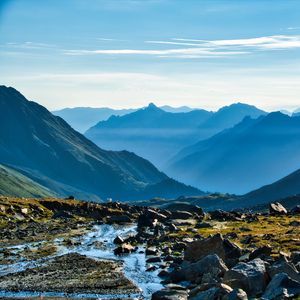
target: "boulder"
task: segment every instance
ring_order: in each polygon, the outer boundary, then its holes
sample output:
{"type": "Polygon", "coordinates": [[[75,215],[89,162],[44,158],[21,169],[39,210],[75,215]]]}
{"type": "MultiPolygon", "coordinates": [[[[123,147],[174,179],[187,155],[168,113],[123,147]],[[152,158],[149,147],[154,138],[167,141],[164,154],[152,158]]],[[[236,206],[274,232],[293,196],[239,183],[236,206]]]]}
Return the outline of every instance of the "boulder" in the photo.
{"type": "Polygon", "coordinates": [[[127,215],[114,215],[116,216],[111,216],[108,218],[108,222],[111,223],[124,224],[128,223],[132,223],[134,221],[127,215]]]}
{"type": "Polygon", "coordinates": [[[255,250],[251,253],[250,252],[249,259],[251,260],[256,259],[254,258],[269,256],[271,255],[272,249],[270,246],[263,246],[261,247],[260,247],[255,250]]]}
{"type": "Polygon", "coordinates": [[[186,300],[188,299],[188,295],[187,291],[183,290],[166,288],[164,289],[163,289],[154,293],[153,294],[151,299],[154,300],[186,300]]]}
{"type": "Polygon", "coordinates": [[[269,208],[269,210],[270,214],[274,215],[278,215],[287,214],[287,211],[285,207],[278,202],[274,202],[276,203],[270,203],[269,208]]]}
{"type": "Polygon", "coordinates": [[[247,263],[241,262],[225,273],[223,280],[224,283],[229,285],[233,288],[240,288],[244,290],[248,295],[254,297],[261,294],[265,289],[267,285],[268,278],[264,261],[262,261],[259,257],[247,263]]]}
{"type": "Polygon", "coordinates": [[[277,262],[276,262],[267,269],[269,270],[267,270],[270,277],[272,278],[277,274],[281,273],[285,273],[291,278],[296,281],[300,282],[300,275],[298,271],[293,264],[285,260],[281,260],[277,262]]]}
{"type": "Polygon", "coordinates": [[[300,262],[300,251],[293,251],[291,254],[291,262],[296,265],[296,264],[300,262]]]}
{"type": "Polygon", "coordinates": [[[174,219],[184,219],[184,220],[193,218],[193,214],[189,212],[185,211],[172,211],[171,214],[172,212],[171,218],[174,219]]]}
{"type": "Polygon", "coordinates": [[[213,211],[209,212],[211,219],[219,221],[230,221],[241,220],[237,218],[233,213],[221,210],[222,209],[220,209],[213,211]]]}
{"type": "Polygon", "coordinates": [[[247,294],[244,290],[240,289],[235,289],[233,290],[222,299],[223,300],[248,300],[248,298],[247,294]]]}
{"type": "Polygon", "coordinates": [[[205,239],[192,242],[188,244],[186,249],[184,255],[185,260],[195,262],[203,258],[208,255],[212,254],[216,254],[225,262],[227,266],[233,266],[238,260],[242,252],[240,248],[236,245],[232,243],[228,240],[223,238],[222,234],[217,234],[213,236],[205,239]]]}
{"type": "Polygon", "coordinates": [[[113,241],[114,244],[120,245],[124,243],[124,239],[122,237],[118,236],[116,236],[116,237],[113,241]]]}
{"type": "Polygon", "coordinates": [[[265,300],[282,299],[292,298],[296,297],[300,295],[300,282],[298,282],[292,279],[285,273],[278,273],[273,277],[271,281],[268,285],[264,293],[261,298],[261,299],[265,300]]]}
{"type": "Polygon", "coordinates": [[[149,227],[154,227],[158,220],[160,222],[164,222],[167,220],[167,216],[156,211],[151,209],[147,209],[146,211],[139,216],[138,221],[138,228],[149,227]]]}
{"type": "Polygon", "coordinates": [[[122,245],[118,247],[115,249],[114,250],[114,254],[116,255],[127,254],[133,252],[135,249],[132,245],[128,244],[122,244],[122,245]]]}
{"type": "Polygon", "coordinates": [[[212,274],[216,278],[223,275],[228,269],[223,260],[219,258],[217,254],[209,255],[194,263],[186,263],[186,265],[179,269],[171,273],[171,278],[175,281],[189,281],[194,282],[198,280],[202,276],[205,274],[212,274]]]}
{"type": "Polygon", "coordinates": [[[290,213],[294,215],[299,214],[300,214],[300,205],[298,205],[296,206],[290,210],[290,213]]]}
{"type": "Polygon", "coordinates": [[[231,287],[225,284],[221,283],[222,284],[217,284],[213,285],[205,284],[198,287],[191,291],[189,298],[189,300],[215,300],[222,299],[232,291],[231,287]]]}

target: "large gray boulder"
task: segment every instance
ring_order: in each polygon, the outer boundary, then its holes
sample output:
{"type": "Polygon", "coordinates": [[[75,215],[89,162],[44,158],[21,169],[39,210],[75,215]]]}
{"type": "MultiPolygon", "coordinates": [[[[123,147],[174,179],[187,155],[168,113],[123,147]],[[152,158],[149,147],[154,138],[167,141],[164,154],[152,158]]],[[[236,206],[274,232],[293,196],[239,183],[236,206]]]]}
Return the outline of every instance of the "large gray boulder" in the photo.
{"type": "Polygon", "coordinates": [[[276,274],[283,273],[285,273],[291,278],[296,281],[300,282],[300,274],[293,264],[287,261],[279,261],[267,268],[267,270],[269,275],[272,279],[276,274]]]}
{"type": "Polygon", "coordinates": [[[225,262],[227,266],[233,266],[238,260],[242,253],[241,248],[236,245],[232,243],[227,239],[224,239],[221,234],[217,234],[213,236],[203,240],[199,240],[188,244],[186,249],[184,255],[185,260],[189,261],[194,262],[198,261],[208,255],[216,254],[225,262]]]}
{"type": "Polygon", "coordinates": [[[293,298],[299,296],[300,296],[300,283],[292,279],[285,273],[278,273],[273,277],[271,281],[268,285],[261,299],[265,300],[282,299],[293,298]]]}
{"type": "Polygon", "coordinates": [[[204,274],[210,275],[215,278],[225,275],[224,274],[228,269],[226,265],[223,260],[219,258],[217,254],[213,254],[209,255],[194,263],[188,263],[181,268],[172,272],[171,277],[174,281],[185,281],[198,282],[204,274]]]}
{"type": "Polygon", "coordinates": [[[217,284],[213,285],[215,286],[207,285],[203,285],[198,287],[191,291],[189,296],[189,300],[216,300],[223,299],[232,291],[231,287],[225,284],[221,283],[217,284]]]}
{"type": "Polygon", "coordinates": [[[244,290],[248,295],[254,297],[263,293],[267,285],[268,277],[266,270],[265,263],[259,257],[247,263],[241,262],[225,273],[223,280],[224,283],[227,284],[233,288],[240,288],[244,290]]]}

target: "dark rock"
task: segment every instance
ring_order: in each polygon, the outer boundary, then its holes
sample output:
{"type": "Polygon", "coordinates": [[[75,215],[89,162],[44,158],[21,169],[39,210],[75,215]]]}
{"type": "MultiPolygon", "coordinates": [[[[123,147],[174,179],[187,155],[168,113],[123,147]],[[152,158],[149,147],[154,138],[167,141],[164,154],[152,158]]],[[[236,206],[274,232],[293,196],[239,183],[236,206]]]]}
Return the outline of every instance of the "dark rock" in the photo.
{"type": "Polygon", "coordinates": [[[222,300],[248,300],[248,298],[247,294],[244,290],[240,289],[236,289],[232,290],[229,294],[225,296],[222,300]]]}
{"type": "Polygon", "coordinates": [[[240,248],[236,245],[232,243],[228,240],[223,238],[221,234],[217,234],[213,236],[202,240],[192,242],[192,243],[188,244],[184,254],[185,261],[186,260],[194,262],[199,260],[204,257],[211,254],[216,254],[229,266],[233,265],[237,262],[239,257],[240,257],[242,252],[240,248]]]}
{"type": "Polygon", "coordinates": [[[300,251],[293,251],[291,254],[291,262],[294,264],[296,264],[300,262],[300,251]]]}
{"type": "Polygon", "coordinates": [[[157,255],[157,251],[158,252],[156,248],[147,248],[145,252],[145,254],[146,256],[157,255]]]}
{"type": "Polygon", "coordinates": [[[233,288],[240,288],[244,290],[250,296],[254,297],[261,294],[265,290],[267,283],[268,278],[264,261],[258,258],[247,263],[241,262],[225,273],[223,280],[223,282],[229,285],[233,288]]]}
{"type": "Polygon", "coordinates": [[[290,210],[290,213],[294,215],[299,214],[300,214],[300,205],[298,205],[296,206],[290,210]]]}
{"type": "Polygon", "coordinates": [[[186,263],[186,265],[179,269],[175,270],[171,273],[171,278],[174,282],[185,281],[183,280],[194,282],[198,280],[198,278],[202,276],[207,273],[212,274],[214,279],[223,275],[228,269],[223,260],[219,258],[216,254],[212,254],[214,255],[209,255],[194,263],[186,263]]]}
{"type": "Polygon", "coordinates": [[[153,257],[149,258],[145,261],[148,263],[154,263],[161,262],[161,258],[159,257],[153,257]]]}
{"type": "Polygon", "coordinates": [[[118,215],[114,216],[110,216],[108,219],[108,223],[114,223],[121,224],[132,223],[133,221],[129,216],[125,215],[118,215]]]}
{"type": "Polygon", "coordinates": [[[263,300],[284,299],[292,298],[300,295],[300,283],[292,279],[285,273],[278,273],[273,277],[271,281],[268,285],[262,297],[263,300]]]}
{"type": "Polygon", "coordinates": [[[220,209],[210,212],[209,213],[211,219],[219,221],[233,221],[240,220],[240,217],[237,216],[233,213],[221,210],[222,209],[220,209]]]}
{"type": "Polygon", "coordinates": [[[259,248],[258,248],[251,253],[250,252],[249,259],[252,260],[259,257],[270,256],[272,251],[272,248],[269,246],[263,246],[259,248]]]}
{"type": "Polygon", "coordinates": [[[213,285],[209,284],[199,285],[201,286],[197,287],[190,292],[189,300],[215,300],[222,299],[232,291],[231,287],[225,284],[221,283],[217,284],[213,284],[213,285]]]}
{"type": "Polygon", "coordinates": [[[193,214],[189,212],[185,211],[173,211],[171,216],[172,219],[184,219],[184,220],[193,218],[193,214]]]}
{"type": "Polygon", "coordinates": [[[296,281],[300,282],[300,275],[298,271],[292,263],[282,260],[281,260],[268,267],[268,273],[271,278],[272,278],[277,274],[281,273],[285,273],[291,278],[296,281]]]}
{"type": "Polygon", "coordinates": [[[158,221],[160,222],[164,222],[167,220],[167,216],[164,215],[151,209],[147,209],[146,211],[139,216],[138,221],[138,228],[148,227],[152,227],[153,228],[158,221]]]}
{"type": "Polygon", "coordinates": [[[118,236],[116,236],[116,237],[113,241],[114,244],[120,245],[124,243],[124,239],[122,237],[118,236]]]}
{"type": "Polygon", "coordinates": [[[154,293],[153,294],[151,299],[154,300],[186,300],[188,299],[188,295],[187,291],[175,289],[166,288],[164,289],[163,289],[154,293]]]}
{"type": "Polygon", "coordinates": [[[52,218],[57,219],[61,219],[59,218],[66,219],[71,219],[75,217],[72,214],[72,213],[65,211],[58,211],[54,213],[52,217],[52,218]]]}
{"type": "Polygon", "coordinates": [[[114,254],[116,255],[127,254],[133,252],[135,248],[132,245],[128,244],[124,244],[120,246],[115,249],[114,250],[114,254]]]}
{"type": "Polygon", "coordinates": [[[201,229],[202,228],[212,228],[213,226],[209,223],[205,222],[201,222],[201,223],[196,224],[195,228],[201,229]]]}
{"type": "Polygon", "coordinates": [[[287,211],[285,207],[278,202],[274,202],[276,203],[270,203],[269,208],[269,210],[270,214],[274,215],[278,215],[287,214],[287,211]]]}

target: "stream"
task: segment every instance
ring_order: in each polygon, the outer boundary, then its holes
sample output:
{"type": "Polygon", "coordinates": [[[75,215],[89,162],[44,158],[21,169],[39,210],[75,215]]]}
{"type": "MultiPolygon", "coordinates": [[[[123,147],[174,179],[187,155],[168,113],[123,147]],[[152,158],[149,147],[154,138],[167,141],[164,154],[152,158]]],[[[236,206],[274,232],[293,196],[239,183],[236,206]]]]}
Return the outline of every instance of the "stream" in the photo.
{"type": "MultiPolygon", "coordinates": [[[[124,298],[128,298],[151,299],[152,293],[162,288],[161,280],[158,275],[159,270],[151,272],[146,272],[147,266],[144,246],[140,246],[136,252],[120,256],[116,256],[113,251],[117,246],[112,242],[117,235],[123,238],[136,234],[136,225],[122,226],[102,224],[94,226],[93,230],[78,238],[81,243],[77,246],[67,247],[62,244],[62,239],[56,239],[55,244],[59,248],[55,255],[50,258],[74,252],[88,256],[92,258],[107,260],[119,260],[123,261],[123,269],[125,276],[136,284],[141,291],[141,294],[123,295],[124,298]],[[95,246],[95,242],[102,245],[100,248],[95,246]]],[[[45,293],[23,292],[10,292],[0,291],[0,297],[22,297],[26,298],[31,297],[60,297],[105,299],[116,298],[122,298],[122,295],[71,294],[66,296],[64,293],[45,293]]],[[[7,265],[0,265],[0,276],[5,274],[17,272],[45,264],[49,257],[33,261],[26,260],[7,265]]],[[[42,243],[37,243],[25,244],[11,247],[16,253],[22,250],[26,247],[36,247],[42,243]]]]}

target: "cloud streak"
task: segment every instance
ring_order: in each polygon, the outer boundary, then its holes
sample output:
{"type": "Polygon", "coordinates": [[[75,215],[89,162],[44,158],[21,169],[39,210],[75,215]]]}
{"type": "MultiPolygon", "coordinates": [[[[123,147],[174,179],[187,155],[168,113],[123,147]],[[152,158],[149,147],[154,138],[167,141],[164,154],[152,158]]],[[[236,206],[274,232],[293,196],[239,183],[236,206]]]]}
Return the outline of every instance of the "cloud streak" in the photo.
{"type": "Polygon", "coordinates": [[[182,38],[175,38],[165,41],[146,41],[143,43],[164,46],[176,46],[176,48],[162,49],[153,48],[147,49],[98,49],[94,50],[84,49],[79,49],[65,50],[63,54],[70,55],[141,55],[165,58],[171,57],[176,58],[207,58],[230,57],[238,55],[243,55],[252,53],[256,51],[262,51],[283,50],[300,48],[300,35],[273,35],[275,36],[270,36],[242,39],[214,40],[188,39],[182,38]]]}

